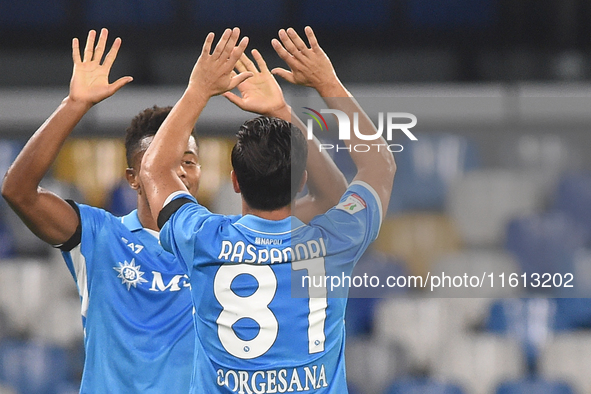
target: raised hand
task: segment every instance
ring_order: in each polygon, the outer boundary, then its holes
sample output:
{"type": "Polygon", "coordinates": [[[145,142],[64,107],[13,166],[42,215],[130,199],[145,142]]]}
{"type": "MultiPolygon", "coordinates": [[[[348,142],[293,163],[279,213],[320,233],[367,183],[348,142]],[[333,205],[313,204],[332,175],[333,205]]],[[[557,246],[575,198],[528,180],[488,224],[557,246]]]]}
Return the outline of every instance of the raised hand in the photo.
{"type": "Polygon", "coordinates": [[[237,74],[232,71],[243,53],[248,43],[248,37],[243,37],[237,46],[237,44],[240,33],[239,27],[232,29],[226,29],[212,52],[211,49],[214,38],[214,33],[209,33],[204,43],[201,54],[194,67],[190,77],[189,84],[187,89],[200,95],[206,99],[219,94],[229,91],[248,78],[252,76],[252,72],[246,72],[237,74]]]}
{"type": "Polygon", "coordinates": [[[281,68],[274,68],[271,72],[276,75],[280,76],[291,83],[312,87],[317,89],[321,87],[325,84],[334,82],[337,78],[333,66],[328,57],[319,45],[317,40],[311,27],[307,26],[304,30],[308,40],[309,46],[304,42],[293,28],[283,29],[279,30],[279,40],[275,39],[272,40],[272,46],[281,58],[290,67],[291,71],[281,68]]]}
{"type": "Polygon", "coordinates": [[[238,73],[243,73],[250,72],[253,76],[240,83],[237,87],[241,95],[239,96],[229,91],[223,94],[225,97],[240,108],[244,110],[267,116],[283,117],[289,115],[290,110],[286,103],[280,87],[276,80],[269,70],[262,56],[255,48],[251,53],[257,64],[256,65],[250,60],[246,54],[243,54],[237,62],[235,68],[238,73]]]}
{"type": "Polygon", "coordinates": [[[123,77],[110,84],[109,81],[109,74],[112,66],[117,56],[118,51],[121,45],[121,38],[116,38],[101,65],[101,61],[106,47],[108,32],[104,27],[101,31],[96,47],[94,46],[96,35],[96,31],[92,30],[89,31],[84,52],[82,58],[80,51],[78,38],[74,38],[72,42],[72,55],[74,64],[73,73],[70,84],[69,98],[76,102],[80,102],[86,105],[91,106],[111,96],[122,87],[134,79],[129,76],[123,77]]]}

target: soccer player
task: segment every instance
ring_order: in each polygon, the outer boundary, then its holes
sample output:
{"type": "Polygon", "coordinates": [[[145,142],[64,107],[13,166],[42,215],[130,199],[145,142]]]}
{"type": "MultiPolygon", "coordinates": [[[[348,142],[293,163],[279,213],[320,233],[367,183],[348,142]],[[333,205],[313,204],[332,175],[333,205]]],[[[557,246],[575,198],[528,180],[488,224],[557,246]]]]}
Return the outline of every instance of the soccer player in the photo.
{"type": "MultiPolygon", "coordinates": [[[[81,311],[84,330],[85,360],[80,393],[109,393],[116,392],[139,393],[186,392],[190,383],[194,338],[188,282],[174,257],[162,250],[158,242],[155,223],[150,214],[144,194],[136,178],[143,152],[169,110],[162,108],[149,109],[136,117],[127,132],[126,147],[129,168],[126,173],[129,184],[138,191],[138,210],[122,218],[115,217],[104,210],[65,200],[39,187],[39,183],[54,161],[64,141],[92,106],[109,97],[133,79],[127,76],[109,84],[109,73],[122,41],[116,37],[102,64],[101,59],[106,49],[108,30],[102,29],[95,48],[96,32],[91,29],[81,56],[78,39],[73,39],[72,52],[74,65],[69,94],[57,109],[30,139],[6,174],[2,187],[2,195],[28,226],[39,238],[61,249],[68,268],[76,281],[81,301],[81,311]]],[[[193,193],[197,190],[200,173],[197,146],[194,139],[187,136],[182,164],[177,158],[178,179],[193,193]]]]}
{"type": "MultiPolygon", "coordinates": [[[[224,93],[234,86],[238,77],[231,72],[238,54],[245,44],[244,38],[237,46],[239,29],[225,31],[212,52],[213,34],[208,35],[185,92],[161,127],[144,156],[140,176],[146,190],[151,211],[161,227],[160,239],[164,249],[173,252],[185,266],[190,279],[197,331],[194,382],[191,393],[281,393],[286,392],[347,393],[344,354],[344,318],[346,298],[328,298],[326,292],[305,298],[292,298],[292,272],[307,271],[307,275],[350,275],[356,262],[367,247],[376,237],[387,206],[393,182],[395,164],[391,153],[384,149],[385,140],[379,139],[369,152],[350,152],[359,172],[336,206],[313,219],[307,225],[290,215],[293,199],[306,180],[307,143],[303,134],[286,121],[264,116],[247,121],[241,126],[232,155],[234,189],[242,194],[243,216],[227,216],[212,214],[192,197],[175,175],[175,163],[171,158],[183,151],[187,126],[195,122],[211,96],[224,93]]],[[[280,41],[273,40],[273,47],[292,70],[277,69],[273,71],[291,82],[314,87],[331,107],[352,117],[358,112],[360,132],[369,135],[377,134],[375,127],[338,79],[328,58],[319,46],[309,26],[306,30],[309,46],[291,29],[279,33],[280,41]]],[[[353,132],[348,146],[364,142],[353,132]]]]}
{"type": "MultiPolygon", "coordinates": [[[[90,30],[82,57],[77,38],[72,42],[74,66],[69,95],[27,143],[7,173],[2,186],[2,195],[33,232],[43,240],[61,248],[67,265],[75,280],[80,294],[86,356],[81,386],[81,393],[187,393],[190,386],[195,338],[188,278],[178,260],[170,253],[163,250],[158,241],[157,227],[138,177],[143,155],[171,108],[156,107],[147,109],[134,118],[127,131],[125,143],[128,166],[126,177],[131,187],[137,191],[138,209],[123,217],[115,217],[104,210],[65,200],[39,187],[39,183],[54,161],[64,141],[91,107],[110,96],[130,81],[132,77],[124,77],[111,84],[107,81],[122,40],[117,38],[101,64],[101,59],[106,48],[108,31],[103,28],[95,48],[96,32],[90,30]]],[[[281,91],[273,76],[259,73],[253,76],[254,83],[241,85],[240,89],[249,110],[274,112],[285,104],[281,91]]],[[[177,156],[175,173],[178,181],[193,195],[197,193],[200,175],[198,147],[190,124],[183,149],[177,156]]],[[[317,188],[317,199],[303,201],[308,217],[333,200],[339,201],[329,182],[317,188]]],[[[337,169],[331,176],[338,189],[347,187],[337,169]]],[[[324,156],[316,156],[321,160],[328,160],[322,167],[332,163],[324,156]]]]}

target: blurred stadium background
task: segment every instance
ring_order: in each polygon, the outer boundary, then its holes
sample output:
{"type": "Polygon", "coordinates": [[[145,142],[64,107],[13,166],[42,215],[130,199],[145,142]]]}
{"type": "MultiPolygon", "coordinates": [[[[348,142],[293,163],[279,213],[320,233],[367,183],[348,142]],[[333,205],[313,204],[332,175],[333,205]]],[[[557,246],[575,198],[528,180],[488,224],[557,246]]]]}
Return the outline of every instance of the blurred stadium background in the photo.
{"type": "MultiPolygon", "coordinates": [[[[417,142],[406,143],[404,151],[396,155],[398,167],[390,208],[379,238],[359,264],[358,272],[423,275],[427,272],[573,272],[578,289],[591,287],[591,160],[585,152],[591,144],[591,3],[583,0],[368,0],[309,0],[205,1],[187,0],[0,0],[0,176],[4,173],[25,142],[65,97],[71,72],[70,38],[86,36],[87,29],[107,27],[124,42],[111,76],[133,75],[134,83],[92,110],[70,138],[44,185],[59,194],[122,214],[133,208],[135,197],[123,181],[125,164],[122,137],[131,118],[149,105],[173,105],[180,95],[207,32],[238,25],[272,67],[282,64],[269,45],[279,28],[312,26],[346,86],[358,97],[388,97],[418,116],[417,142]]],[[[381,299],[351,298],[346,316],[348,377],[352,394],[451,393],[591,393],[591,301],[586,298],[561,298],[560,291],[533,298],[518,288],[513,294],[493,287],[476,298],[445,298],[399,290],[381,299]]],[[[83,357],[81,322],[76,288],[58,253],[34,238],[2,200],[0,204],[0,394],[68,394],[77,392],[83,357]]],[[[213,100],[198,123],[203,169],[200,200],[217,212],[228,213],[236,211],[236,197],[228,192],[229,152],[237,125],[248,117],[220,98],[213,100]]],[[[287,99],[304,94],[300,89],[284,86],[287,99]]]]}

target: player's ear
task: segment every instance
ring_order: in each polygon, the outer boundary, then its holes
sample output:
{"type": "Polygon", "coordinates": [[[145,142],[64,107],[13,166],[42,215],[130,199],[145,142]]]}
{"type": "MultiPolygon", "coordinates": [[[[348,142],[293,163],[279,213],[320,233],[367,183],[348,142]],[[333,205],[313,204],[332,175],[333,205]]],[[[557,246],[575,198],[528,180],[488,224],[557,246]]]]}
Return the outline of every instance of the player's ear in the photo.
{"type": "Polygon", "coordinates": [[[127,168],[125,173],[126,177],[126,179],[128,183],[132,189],[137,190],[139,189],[139,181],[136,170],[132,168],[127,168]]]}
{"type": "Polygon", "coordinates": [[[231,175],[231,179],[234,191],[236,192],[234,193],[241,193],[240,186],[239,186],[235,172],[232,170],[230,174],[231,175]]]}
{"type": "Polygon", "coordinates": [[[304,189],[305,183],[306,185],[308,175],[307,174],[307,170],[304,170],[300,184],[298,192],[300,192],[304,189]]]}

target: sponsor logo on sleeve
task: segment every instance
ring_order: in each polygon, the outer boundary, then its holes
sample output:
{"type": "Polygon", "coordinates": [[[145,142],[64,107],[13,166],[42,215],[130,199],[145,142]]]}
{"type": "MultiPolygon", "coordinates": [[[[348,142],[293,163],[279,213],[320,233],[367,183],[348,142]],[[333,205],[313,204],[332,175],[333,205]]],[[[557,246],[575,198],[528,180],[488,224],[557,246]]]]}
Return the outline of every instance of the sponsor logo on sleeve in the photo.
{"type": "Polygon", "coordinates": [[[351,214],[354,214],[366,208],[366,204],[364,200],[360,196],[356,194],[350,194],[346,199],[346,200],[338,204],[336,208],[347,212],[351,214]]]}

